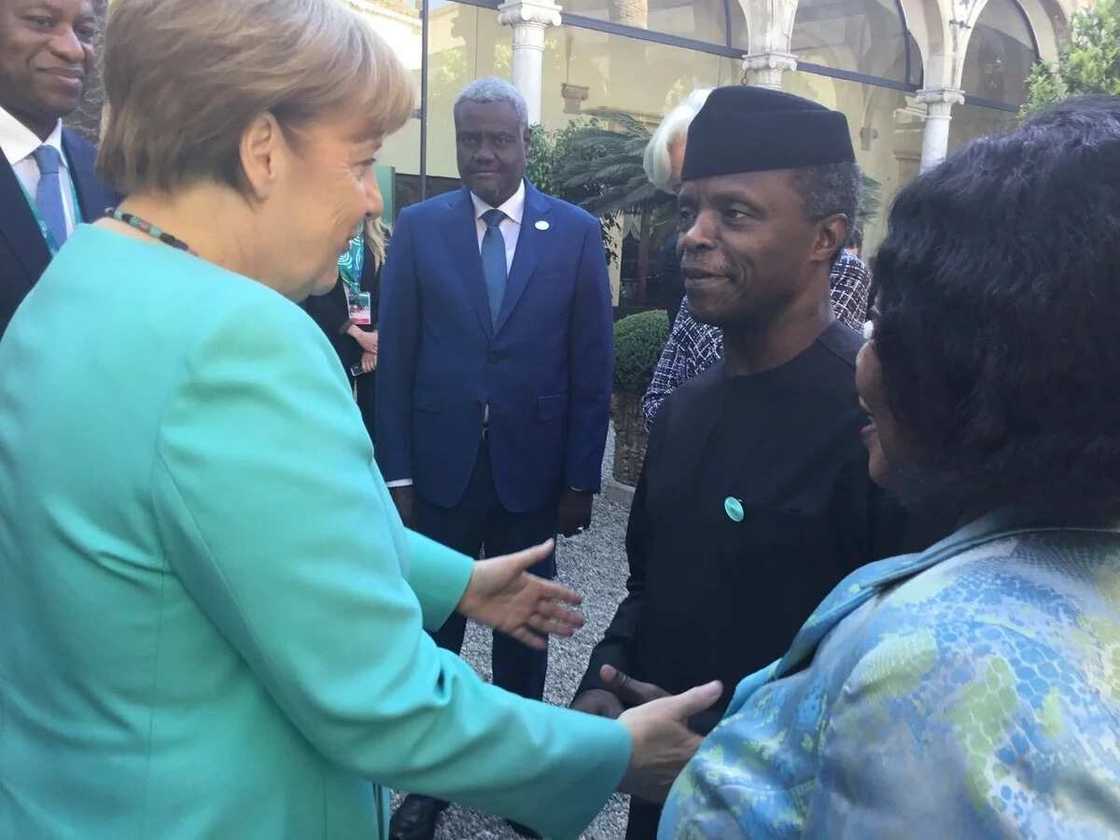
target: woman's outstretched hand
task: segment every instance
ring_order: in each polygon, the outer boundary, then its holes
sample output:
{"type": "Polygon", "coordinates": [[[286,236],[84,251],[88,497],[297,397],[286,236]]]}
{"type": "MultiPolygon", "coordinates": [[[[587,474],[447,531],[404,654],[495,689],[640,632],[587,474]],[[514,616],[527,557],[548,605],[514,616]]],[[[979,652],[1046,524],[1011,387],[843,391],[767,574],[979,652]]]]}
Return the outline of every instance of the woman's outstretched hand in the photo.
{"type": "Polygon", "coordinates": [[[662,697],[624,711],[618,719],[630,732],[633,744],[630,764],[618,790],[652,802],[662,802],[677,776],[696,751],[702,739],[688,728],[687,722],[690,717],[709,708],[720,699],[723,685],[716,681],[692,689],[679,695],[662,697]]]}
{"type": "Polygon", "coordinates": [[[507,634],[533,649],[544,649],[548,635],[570,636],[584,624],[583,616],[567,605],[578,606],[583,599],[567,586],[529,574],[528,569],[549,556],[554,547],[554,541],[550,540],[523,551],[476,562],[469,583],[457,609],[462,615],[507,634]]]}

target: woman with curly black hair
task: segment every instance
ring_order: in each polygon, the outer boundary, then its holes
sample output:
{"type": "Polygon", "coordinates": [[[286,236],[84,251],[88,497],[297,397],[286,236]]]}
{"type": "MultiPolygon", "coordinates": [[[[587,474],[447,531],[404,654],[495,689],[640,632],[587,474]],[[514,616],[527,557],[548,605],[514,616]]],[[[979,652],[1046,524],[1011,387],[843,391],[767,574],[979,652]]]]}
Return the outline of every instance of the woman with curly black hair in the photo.
{"type": "Polygon", "coordinates": [[[1073,100],[1035,117],[1011,134],[975,142],[901,191],[875,268],[879,284],[872,339],[861,352],[856,382],[872,421],[864,430],[874,476],[914,503],[956,510],[959,530],[924,552],[870,564],[843,581],[812,615],[782,660],[742,681],[726,716],[676,782],[660,824],[660,838],[791,836],[940,838],[1113,836],[1120,831],[1120,343],[1115,325],[1120,306],[1120,97],[1073,100]]]}

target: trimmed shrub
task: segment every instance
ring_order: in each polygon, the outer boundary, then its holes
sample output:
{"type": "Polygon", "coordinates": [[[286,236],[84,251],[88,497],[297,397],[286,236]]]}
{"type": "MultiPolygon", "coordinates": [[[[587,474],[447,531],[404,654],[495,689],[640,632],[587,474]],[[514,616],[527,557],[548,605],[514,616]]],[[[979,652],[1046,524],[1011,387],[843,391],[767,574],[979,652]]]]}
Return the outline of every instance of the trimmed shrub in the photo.
{"type": "Polygon", "coordinates": [[[669,325],[667,315],[664,310],[650,310],[628,316],[616,322],[614,326],[615,361],[614,376],[614,390],[620,392],[639,395],[645,394],[660,355],[669,335],[669,325]]]}

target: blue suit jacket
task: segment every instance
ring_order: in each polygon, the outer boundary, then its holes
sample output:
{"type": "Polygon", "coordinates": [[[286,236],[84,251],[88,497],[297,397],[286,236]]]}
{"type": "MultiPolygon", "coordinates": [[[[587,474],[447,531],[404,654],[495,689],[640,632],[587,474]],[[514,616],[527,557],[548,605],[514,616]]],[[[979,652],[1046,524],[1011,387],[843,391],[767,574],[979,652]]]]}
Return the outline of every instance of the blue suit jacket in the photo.
{"type": "MultiPolygon", "coordinates": [[[[13,170],[6,158],[0,153],[0,336],[4,332],[14,312],[50,262],[51,254],[13,170]]],[[[63,146],[77,194],[81,221],[92,222],[104,215],[105,209],[117,202],[118,196],[98,182],[95,171],[96,148],[75,132],[63,129],[63,146]]]]}
{"type": "Polygon", "coordinates": [[[526,202],[517,246],[499,319],[492,326],[470,193],[464,188],[405,209],[398,218],[382,279],[376,434],[378,460],[387,481],[412,478],[419,494],[439,506],[452,507],[462,500],[481,442],[484,407],[489,405],[488,434],[495,486],[502,505],[513,513],[539,510],[555,503],[565,486],[597,491],[608,422],[613,360],[613,336],[609,282],[599,223],[585,211],[542,193],[526,183],[526,202]]]}

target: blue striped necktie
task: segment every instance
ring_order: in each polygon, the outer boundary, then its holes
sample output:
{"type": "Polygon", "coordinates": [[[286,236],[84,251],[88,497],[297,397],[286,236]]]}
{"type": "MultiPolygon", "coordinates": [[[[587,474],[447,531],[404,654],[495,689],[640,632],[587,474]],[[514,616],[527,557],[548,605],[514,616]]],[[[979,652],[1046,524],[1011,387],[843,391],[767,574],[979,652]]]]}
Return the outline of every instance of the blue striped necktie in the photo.
{"type": "Polygon", "coordinates": [[[35,200],[41,218],[45,224],[55,247],[61,247],[68,237],[66,219],[62,197],[60,175],[61,156],[53,146],[42,145],[33,152],[33,156],[38,166],[40,175],[35,200]]]}
{"type": "Polygon", "coordinates": [[[496,325],[504,296],[507,282],[506,243],[498,225],[507,217],[501,210],[491,209],[482,214],[486,227],[481,246],[481,255],[492,320],[492,324],[496,325]]]}

